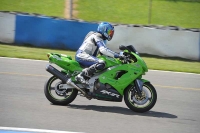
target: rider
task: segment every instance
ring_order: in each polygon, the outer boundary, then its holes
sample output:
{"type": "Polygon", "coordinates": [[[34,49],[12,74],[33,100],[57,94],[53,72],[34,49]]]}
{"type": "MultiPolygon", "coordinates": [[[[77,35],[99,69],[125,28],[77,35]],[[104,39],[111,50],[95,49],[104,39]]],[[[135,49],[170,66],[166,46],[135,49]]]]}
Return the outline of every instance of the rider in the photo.
{"type": "Polygon", "coordinates": [[[119,58],[120,55],[119,54],[114,52],[107,48],[105,44],[106,40],[110,41],[112,38],[114,34],[114,28],[110,23],[106,22],[103,22],[98,25],[97,32],[93,31],[90,31],[86,36],[82,44],[76,53],[75,58],[77,62],[83,66],[88,68],[83,69],[82,72],[75,77],[76,80],[82,83],[87,84],[87,82],[85,79],[86,77],[89,78],[97,71],[99,70],[103,70],[105,67],[105,63],[104,61],[97,58],[98,53],[104,54],[104,55],[116,58],[119,58]]]}

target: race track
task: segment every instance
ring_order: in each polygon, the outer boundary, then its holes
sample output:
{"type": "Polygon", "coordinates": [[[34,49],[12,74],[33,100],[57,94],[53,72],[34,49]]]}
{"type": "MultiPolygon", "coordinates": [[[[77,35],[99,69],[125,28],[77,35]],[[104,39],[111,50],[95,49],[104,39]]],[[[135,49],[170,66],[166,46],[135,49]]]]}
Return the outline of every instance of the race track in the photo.
{"type": "Polygon", "coordinates": [[[192,74],[156,71],[149,71],[143,78],[150,80],[157,90],[158,95],[158,99],[156,104],[152,110],[146,113],[135,113],[128,109],[124,102],[117,103],[115,102],[109,102],[94,100],[96,99],[88,100],[79,96],[68,106],[60,106],[52,105],[45,97],[43,89],[45,82],[51,75],[45,71],[45,67],[48,62],[42,61],[26,60],[18,59],[0,58],[0,127],[10,127],[25,128],[42,129],[66,131],[93,133],[142,133],[146,132],[151,133],[200,133],[200,74],[192,74]]]}

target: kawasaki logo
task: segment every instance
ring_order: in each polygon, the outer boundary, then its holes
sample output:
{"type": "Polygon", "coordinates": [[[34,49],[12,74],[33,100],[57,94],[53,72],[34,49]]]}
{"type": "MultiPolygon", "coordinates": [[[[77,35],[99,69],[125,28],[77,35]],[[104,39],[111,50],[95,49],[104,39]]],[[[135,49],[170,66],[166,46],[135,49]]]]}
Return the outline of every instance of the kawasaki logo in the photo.
{"type": "Polygon", "coordinates": [[[111,96],[116,96],[118,99],[120,95],[113,93],[105,90],[101,90],[103,91],[99,91],[103,93],[101,94],[107,94],[111,96]]]}

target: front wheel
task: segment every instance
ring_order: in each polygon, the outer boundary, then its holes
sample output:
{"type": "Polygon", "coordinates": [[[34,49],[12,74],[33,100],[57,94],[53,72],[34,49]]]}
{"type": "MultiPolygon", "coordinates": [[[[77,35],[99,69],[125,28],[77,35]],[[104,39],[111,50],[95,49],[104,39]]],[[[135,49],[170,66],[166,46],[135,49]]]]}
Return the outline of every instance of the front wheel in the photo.
{"type": "Polygon", "coordinates": [[[142,96],[140,96],[134,91],[133,87],[130,87],[126,89],[124,95],[124,99],[126,104],[132,111],[142,113],[148,111],[155,105],[157,98],[157,93],[155,89],[151,83],[147,82],[143,84],[142,96]]]}
{"type": "Polygon", "coordinates": [[[76,97],[78,93],[78,90],[72,87],[72,88],[65,89],[61,89],[60,85],[61,86],[63,85],[61,79],[60,81],[57,77],[53,76],[46,82],[46,83],[44,87],[44,92],[47,99],[52,103],[58,105],[66,105],[72,102],[76,97]]]}

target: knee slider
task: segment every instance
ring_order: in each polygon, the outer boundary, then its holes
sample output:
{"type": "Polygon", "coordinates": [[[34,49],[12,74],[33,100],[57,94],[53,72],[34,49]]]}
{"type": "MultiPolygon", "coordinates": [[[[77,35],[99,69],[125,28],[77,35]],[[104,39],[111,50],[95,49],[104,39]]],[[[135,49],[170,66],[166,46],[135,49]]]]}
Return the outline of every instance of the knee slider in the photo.
{"type": "Polygon", "coordinates": [[[96,69],[99,70],[101,70],[105,68],[105,62],[103,61],[99,61],[96,65],[96,69]]]}

